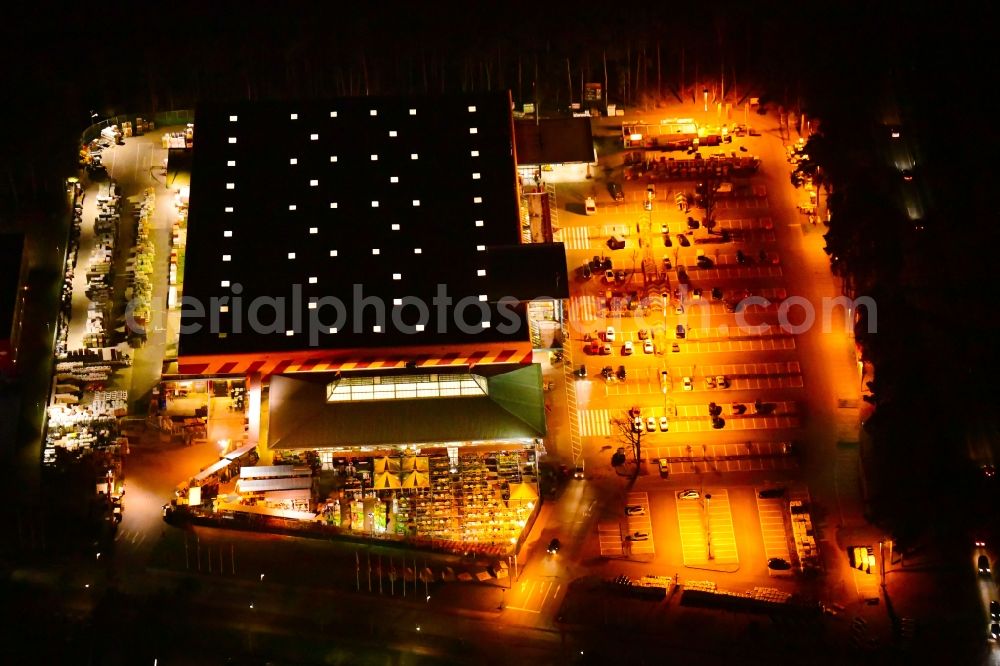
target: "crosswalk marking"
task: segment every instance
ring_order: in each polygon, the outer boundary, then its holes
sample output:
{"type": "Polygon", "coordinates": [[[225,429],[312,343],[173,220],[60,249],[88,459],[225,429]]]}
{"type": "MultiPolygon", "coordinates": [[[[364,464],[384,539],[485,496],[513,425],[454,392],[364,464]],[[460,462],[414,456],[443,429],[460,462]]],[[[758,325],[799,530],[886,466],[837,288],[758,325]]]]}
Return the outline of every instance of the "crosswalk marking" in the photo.
{"type": "Polygon", "coordinates": [[[560,240],[564,243],[565,248],[569,250],[585,250],[590,248],[590,240],[589,227],[569,227],[563,229],[559,232],[561,236],[560,240]]]}
{"type": "Polygon", "coordinates": [[[600,301],[600,297],[592,295],[570,297],[569,314],[570,321],[587,323],[604,318],[601,316],[602,306],[600,301]]]}
{"type": "Polygon", "coordinates": [[[590,436],[611,436],[610,415],[610,410],[606,409],[592,409],[590,410],[578,410],[581,437],[590,436]]]}

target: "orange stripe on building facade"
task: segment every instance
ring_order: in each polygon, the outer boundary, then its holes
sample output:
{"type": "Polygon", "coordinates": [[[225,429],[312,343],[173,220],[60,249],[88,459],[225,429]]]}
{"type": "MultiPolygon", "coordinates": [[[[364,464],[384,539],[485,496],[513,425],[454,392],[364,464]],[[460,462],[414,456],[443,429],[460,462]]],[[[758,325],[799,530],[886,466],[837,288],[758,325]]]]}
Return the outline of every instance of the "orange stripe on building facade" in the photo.
{"type": "Polygon", "coordinates": [[[501,364],[530,364],[534,355],[529,341],[513,343],[500,343],[492,346],[474,345],[442,347],[418,347],[404,349],[366,349],[287,352],[260,354],[242,354],[227,356],[183,356],[178,359],[178,374],[183,375],[195,375],[210,376],[222,374],[235,375],[289,373],[344,371],[355,370],[403,369],[412,364],[415,368],[433,368],[501,364]]]}

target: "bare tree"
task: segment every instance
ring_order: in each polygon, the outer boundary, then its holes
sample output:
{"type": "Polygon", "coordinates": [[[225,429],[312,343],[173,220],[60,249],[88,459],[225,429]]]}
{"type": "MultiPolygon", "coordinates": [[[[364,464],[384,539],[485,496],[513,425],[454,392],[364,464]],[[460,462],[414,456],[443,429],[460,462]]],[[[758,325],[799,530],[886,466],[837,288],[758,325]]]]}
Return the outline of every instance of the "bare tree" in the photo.
{"type": "Polygon", "coordinates": [[[633,417],[627,412],[623,412],[620,416],[614,417],[609,420],[612,427],[612,436],[626,447],[632,452],[635,462],[635,467],[634,476],[637,477],[639,473],[639,462],[641,459],[641,445],[643,433],[642,429],[634,427],[633,417]]]}

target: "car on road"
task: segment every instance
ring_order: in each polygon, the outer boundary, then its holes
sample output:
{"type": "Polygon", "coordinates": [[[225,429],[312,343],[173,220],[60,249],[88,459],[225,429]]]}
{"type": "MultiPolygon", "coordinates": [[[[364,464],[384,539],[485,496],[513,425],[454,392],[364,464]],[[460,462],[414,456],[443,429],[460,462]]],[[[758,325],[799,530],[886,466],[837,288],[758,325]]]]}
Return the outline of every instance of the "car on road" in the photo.
{"type": "Polygon", "coordinates": [[[630,355],[633,353],[634,349],[632,341],[625,341],[622,348],[622,355],[630,355]]]}
{"type": "Polygon", "coordinates": [[[573,475],[575,479],[581,480],[580,479],[585,479],[584,468],[582,465],[575,467],[573,475]]]}
{"type": "Polygon", "coordinates": [[[774,557],[767,560],[767,568],[774,570],[791,570],[791,565],[786,559],[774,557]]]}
{"type": "Polygon", "coordinates": [[[691,489],[687,489],[678,492],[676,496],[678,500],[691,500],[700,498],[700,494],[697,490],[691,489]]]}
{"type": "Polygon", "coordinates": [[[547,550],[548,554],[553,554],[558,553],[561,547],[561,544],[558,538],[552,538],[548,545],[547,550]]]}
{"type": "Polygon", "coordinates": [[[635,504],[636,505],[627,505],[624,510],[626,516],[641,515],[646,515],[646,509],[644,506],[635,504]]]}
{"type": "Polygon", "coordinates": [[[633,432],[638,433],[642,431],[643,425],[643,421],[641,417],[635,416],[633,420],[632,426],[633,432]]]}
{"type": "Polygon", "coordinates": [[[615,275],[613,270],[609,269],[604,271],[604,275],[603,280],[604,278],[605,283],[610,284],[614,283],[615,279],[615,275]]]}
{"type": "Polygon", "coordinates": [[[616,332],[614,327],[608,326],[605,332],[605,340],[608,342],[614,342],[616,338],[616,332]]]}
{"type": "Polygon", "coordinates": [[[683,380],[683,390],[688,391],[693,391],[693,385],[692,378],[688,376],[684,376],[682,382],[683,380]]]}
{"type": "Polygon", "coordinates": [[[990,562],[988,556],[984,554],[980,554],[977,560],[977,564],[978,570],[981,575],[990,575],[991,571],[990,562]]]}
{"type": "Polygon", "coordinates": [[[648,533],[644,532],[637,531],[627,536],[627,540],[632,541],[645,541],[649,539],[648,533]]]}
{"type": "Polygon", "coordinates": [[[587,197],[585,200],[585,215],[591,215],[596,214],[596,203],[593,197],[587,197]]]}
{"type": "Polygon", "coordinates": [[[1000,624],[995,622],[991,624],[990,633],[992,640],[1000,640],[1000,624]]]}
{"type": "Polygon", "coordinates": [[[654,432],[656,429],[656,421],[655,417],[649,416],[646,421],[646,428],[648,432],[654,432]]]}
{"type": "Polygon", "coordinates": [[[575,375],[580,378],[585,378],[587,375],[586,365],[580,365],[574,372],[575,375]]]}
{"type": "Polygon", "coordinates": [[[610,250],[620,250],[626,248],[626,242],[624,238],[620,236],[611,236],[606,243],[610,250]]]}
{"type": "Polygon", "coordinates": [[[667,416],[660,416],[659,419],[659,429],[664,432],[667,432],[669,428],[669,424],[667,416]]]}
{"type": "Polygon", "coordinates": [[[654,345],[652,340],[647,338],[643,344],[643,350],[645,354],[650,354],[654,353],[654,345]]]}
{"type": "Polygon", "coordinates": [[[614,201],[623,201],[625,198],[622,187],[619,183],[613,181],[609,181],[607,185],[609,193],[614,201]]]}
{"type": "Polygon", "coordinates": [[[989,605],[990,615],[993,620],[1000,620],[1000,603],[996,600],[991,600],[989,605]]]}

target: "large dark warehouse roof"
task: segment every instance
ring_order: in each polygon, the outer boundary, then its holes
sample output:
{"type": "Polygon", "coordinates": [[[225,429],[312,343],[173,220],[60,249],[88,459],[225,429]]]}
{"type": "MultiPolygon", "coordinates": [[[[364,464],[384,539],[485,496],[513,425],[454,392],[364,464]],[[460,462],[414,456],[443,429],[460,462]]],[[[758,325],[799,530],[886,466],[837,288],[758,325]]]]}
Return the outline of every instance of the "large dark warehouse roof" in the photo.
{"type": "MultiPolygon", "coordinates": [[[[521,293],[500,292],[502,285],[511,283],[491,273],[490,247],[519,245],[518,207],[509,94],[481,94],[448,97],[363,97],[310,102],[243,103],[199,108],[196,115],[184,297],[197,299],[211,313],[210,298],[231,296],[238,290],[243,306],[216,307],[222,338],[207,323],[197,332],[183,332],[180,341],[180,355],[302,350],[314,346],[319,348],[387,347],[477,341],[526,340],[529,337],[526,323],[514,331],[494,325],[504,321],[496,302],[504,296],[527,300],[548,290],[549,285],[539,285],[538,293],[516,280],[521,293]],[[275,324],[271,333],[255,332],[247,325],[251,302],[256,297],[285,298],[285,319],[275,324]],[[417,297],[428,306],[430,317],[421,332],[401,333],[393,326],[392,310],[396,300],[417,297]],[[469,297],[469,306],[461,311],[475,332],[461,331],[453,323],[451,310],[443,328],[432,300],[443,284],[454,303],[469,297]],[[380,330],[376,329],[376,306],[360,307],[355,289],[359,284],[363,297],[379,297],[388,315],[380,330]],[[335,324],[335,306],[307,307],[311,298],[335,297],[347,307],[345,320],[335,324]],[[313,345],[308,332],[311,313],[326,325],[313,345]],[[489,325],[483,326],[481,307],[487,308],[489,325]],[[302,293],[295,301],[293,285],[302,293]],[[233,328],[235,317],[243,331],[233,328]]],[[[418,308],[402,300],[402,319],[408,330],[417,322],[418,308]]],[[[268,305],[261,310],[259,320],[270,324],[275,311],[268,305]]],[[[564,259],[555,269],[565,275],[564,259]]],[[[194,323],[186,309],[183,323],[194,323]]]]}

